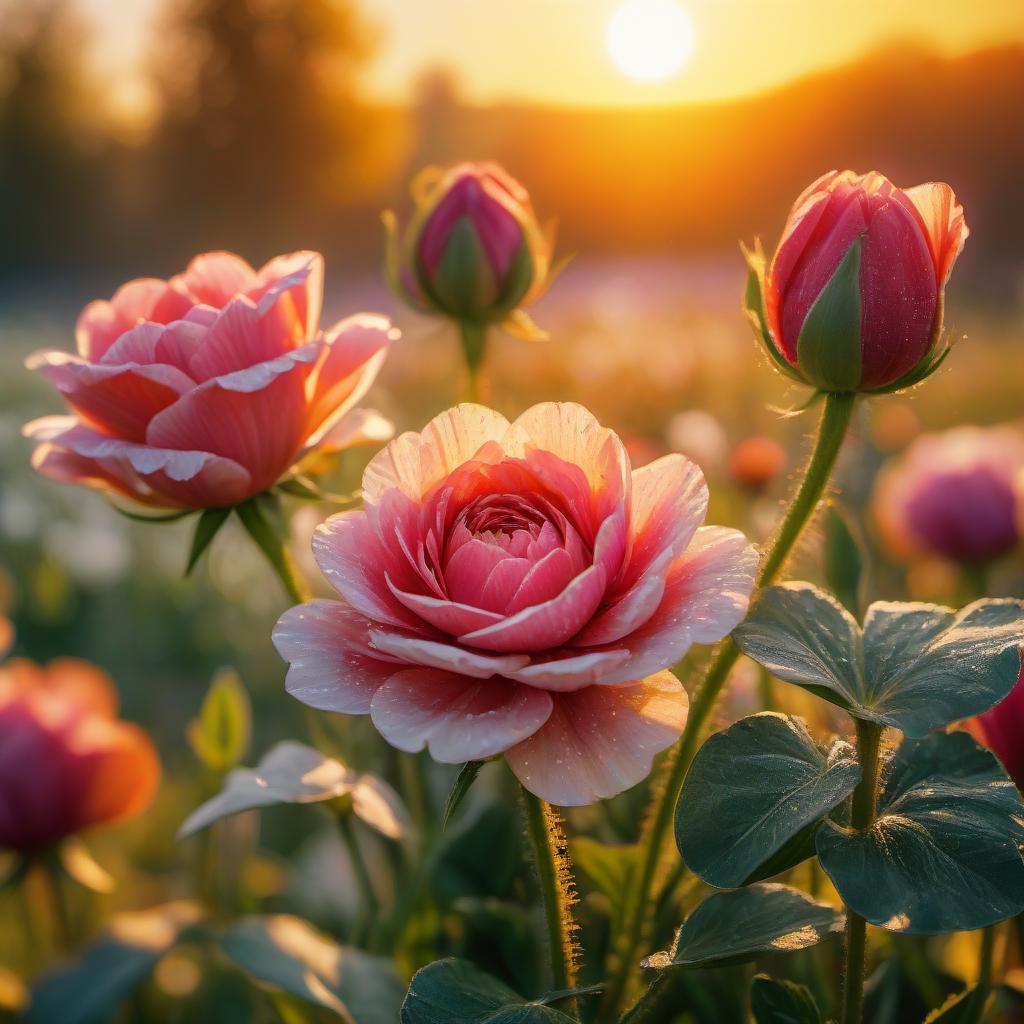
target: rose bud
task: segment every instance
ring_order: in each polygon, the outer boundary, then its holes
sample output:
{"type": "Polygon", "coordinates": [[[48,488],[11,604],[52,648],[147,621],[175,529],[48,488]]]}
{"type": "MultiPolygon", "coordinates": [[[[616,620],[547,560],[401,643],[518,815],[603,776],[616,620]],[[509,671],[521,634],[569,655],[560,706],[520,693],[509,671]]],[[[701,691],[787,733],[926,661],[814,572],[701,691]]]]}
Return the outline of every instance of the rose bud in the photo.
{"type": "Polygon", "coordinates": [[[156,752],[146,733],[137,725],[117,720],[117,695],[109,676],[91,665],[72,659],[58,659],[44,668],[18,658],[0,667],[0,848],[26,853],[42,850],[85,828],[137,815],[152,802],[161,772],[156,752]]]}
{"type": "Polygon", "coordinates": [[[446,170],[429,166],[413,182],[412,192],[416,210],[400,240],[394,213],[384,214],[389,236],[387,268],[392,290],[416,309],[454,319],[462,325],[468,365],[474,371],[482,356],[484,326],[496,322],[511,333],[529,338],[545,337],[521,308],[536,299],[549,283],[553,238],[538,225],[526,189],[495,163],[463,163],[446,170]]]}
{"type": "Polygon", "coordinates": [[[979,743],[991,751],[1000,761],[1019,789],[1024,790],[1024,667],[1011,692],[998,704],[976,717],[963,724],[979,743]]]}
{"type": "Polygon", "coordinates": [[[899,457],[889,463],[879,475],[873,499],[874,514],[882,534],[895,555],[906,559],[930,553],[965,565],[984,565],[1010,552],[1020,542],[1020,475],[1024,465],[1024,436],[1009,427],[982,428],[965,425],[942,433],[922,435],[899,457]]]}
{"type": "Polygon", "coordinates": [[[403,433],[370,462],[362,480],[365,509],[333,515],[317,530],[312,547],[322,572],[343,599],[307,601],[284,614],[274,630],[274,645],[289,664],[287,690],[316,709],[366,715],[390,744],[409,753],[427,749],[441,763],[457,763],[503,756],[524,787],[551,804],[578,805],[615,795],[643,780],[655,756],[681,734],[688,710],[686,692],[669,669],[694,643],[711,644],[726,636],[746,614],[757,554],[739,531],[703,525],[709,495],[701,471],[677,453],[632,471],[621,440],[579,405],[547,403],[529,409],[513,423],[484,406],[463,404],[436,417],[420,434],[403,433]]]}
{"type": "Polygon", "coordinates": [[[122,286],[110,301],[92,302],[77,323],[77,355],[52,350],[36,353],[27,361],[58,388],[73,414],[47,417],[28,424],[23,433],[39,442],[32,463],[42,474],[58,480],[90,486],[149,506],[183,510],[233,507],[276,485],[310,451],[337,448],[336,438],[354,439],[346,413],[367,392],[396,333],[384,317],[366,314],[349,317],[325,331],[319,328],[323,267],[319,254],[302,252],[274,259],[257,272],[236,255],[215,252],[195,258],[185,272],[167,280],[139,279],[122,286]]]}
{"type": "Polygon", "coordinates": [[[786,460],[786,452],[780,443],[771,437],[756,435],[743,440],[734,448],[729,461],[729,474],[741,486],[753,492],[761,491],[771,483],[785,468],[786,460]]]}
{"type": "Polygon", "coordinates": [[[890,392],[916,385],[936,370],[950,349],[942,341],[944,286],[968,235],[962,209],[949,185],[932,182],[902,191],[876,171],[865,175],[832,171],[814,182],[798,199],[789,216],[777,250],[768,269],[759,248],[747,255],[751,270],[745,304],[753,328],[775,364],[790,377],[826,392],[890,392]]]}

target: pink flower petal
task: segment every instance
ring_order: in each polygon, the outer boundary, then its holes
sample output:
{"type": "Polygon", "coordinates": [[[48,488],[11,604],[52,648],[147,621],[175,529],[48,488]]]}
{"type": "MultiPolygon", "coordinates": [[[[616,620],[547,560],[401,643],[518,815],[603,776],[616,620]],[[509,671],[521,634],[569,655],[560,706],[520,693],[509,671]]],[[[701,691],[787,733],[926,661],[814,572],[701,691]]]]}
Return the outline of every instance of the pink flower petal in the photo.
{"type": "Polygon", "coordinates": [[[310,251],[299,251],[270,260],[260,269],[256,286],[250,290],[249,295],[261,303],[267,301],[276,302],[281,295],[304,326],[304,336],[307,341],[312,340],[317,333],[322,304],[324,264],[323,257],[318,253],[310,251]]]}
{"type": "Polygon", "coordinates": [[[248,262],[233,253],[221,251],[216,251],[195,256],[179,279],[181,283],[197,301],[219,309],[240,293],[244,292],[256,285],[256,274],[248,262]]]}
{"type": "Polygon", "coordinates": [[[84,457],[50,443],[42,443],[34,450],[31,460],[32,467],[42,475],[56,482],[86,486],[143,503],[152,503],[153,491],[142,484],[134,474],[127,475],[118,471],[118,467],[102,461],[84,457]]]}
{"type": "Polygon", "coordinates": [[[375,409],[358,408],[349,410],[331,424],[325,432],[318,432],[307,439],[303,453],[310,452],[313,448],[322,453],[332,453],[344,451],[350,448],[368,444],[379,444],[389,441],[394,435],[394,423],[375,409]]]}
{"type": "Polygon", "coordinates": [[[137,482],[132,488],[140,499],[150,504],[195,508],[217,507],[233,505],[252,495],[252,481],[247,469],[232,460],[205,451],[163,449],[107,437],[81,424],[73,417],[45,417],[27,424],[23,429],[25,436],[57,446],[85,459],[95,461],[100,476],[113,474],[118,479],[137,482]]]}
{"type": "Polygon", "coordinates": [[[419,434],[410,432],[401,435],[393,441],[369,463],[363,477],[364,500],[369,504],[378,505],[387,491],[394,487],[415,501],[421,500],[428,491],[458,467],[469,461],[486,443],[500,441],[508,429],[508,421],[498,413],[479,405],[463,404],[436,416],[419,434]]]}
{"type": "Polygon", "coordinates": [[[414,665],[440,669],[475,678],[488,679],[494,676],[506,676],[527,664],[530,659],[525,655],[488,655],[472,651],[451,644],[374,628],[370,633],[370,639],[374,648],[385,654],[414,665]]]}
{"type": "Polygon", "coordinates": [[[598,566],[592,566],[577,577],[556,597],[541,604],[532,606],[495,624],[465,635],[459,639],[464,643],[486,650],[506,652],[519,651],[543,651],[560,646],[576,634],[588,621],[598,606],[604,593],[606,582],[603,570],[598,566]]]}
{"type": "Polygon", "coordinates": [[[272,638],[277,651],[289,665],[286,681],[286,690],[302,702],[314,708],[352,714],[369,714],[373,694],[396,670],[396,661],[372,649],[368,640],[369,621],[340,601],[318,599],[291,608],[281,616],[274,628],[272,638]]]}
{"type": "Polygon", "coordinates": [[[444,569],[444,576],[450,598],[461,603],[482,606],[481,598],[486,584],[492,571],[501,563],[510,560],[507,552],[497,546],[477,538],[473,538],[459,547],[449,559],[444,569]]]}
{"type": "Polygon", "coordinates": [[[409,610],[429,624],[453,637],[501,621],[501,615],[479,608],[451,601],[400,590],[388,577],[387,582],[392,594],[409,610]]]}
{"type": "Polygon", "coordinates": [[[529,608],[552,600],[562,593],[578,573],[571,556],[564,548],[556,548],[543,556],[529,568],[504,610],[509,615],[516,615],[520,612],[529,608]]]}
{"type": "Polygon", "coordinates": [[[393,675],[374,695],[371,708],[372,722],[388,742],[402,751],[417,752],[428,746],[432,758],[443,763],[459,763],[492,757],[530,736],[546,721],[552,710],[552,698],[543,691],[498,679],[481,681],[435,669],[411,669],[393,675]]]}
{"type": "Polygon", "coordinates": [[[554,657],[543,658],[509,674],[509,678],[553,692],[572,692],[597,683],[603,683],[605,677],[626,665],[631,657],[630,651],[623,648],[581,653],[573,649],[565,649],[556,653],[554,657]]]}
{"type": "Polygon", "coordinates": [[[322,573],[334,589],[362,614],[379,622],[414,629],[423,629],[417,614],[409,610],[392,594],[385,575],[395,558],[387,552],[363,510],[352,510],[334,514],[315,529],[312,542],[313,555],[322,573]]]}
{"type": "Polygon", "coordinates": [[[188,319],[179,320],[167,325],[143,322],[125,332],[105,352],[100,361],[100,365],[118,366],[132,363],[149,364],[155,363],[173,366],[194,381],[190,368],[191,358],[204,340],[208,325],[197,320],[208,307],[195,307],[188,315],[188,319]]]}
{"type": "Polygon", "coordinates": [[[505,614],[513,597],[535,565],[528,558],[512,556],[499,560],[487,577],[481,592],[474,602],[482,608],[489,609],[505,614]]]}
{"type": "Polygon", "coordinates": [[[307,384],[310,402],[309,421],[311,432],[324,433],[367,393],[383,364],[388,348],[401,335],[386,317],[370,314],[361,314],[344,319],[325,333],[323,353],[307,384]]]}
{"type": "Polygon", "coordinates": [[[305,427],[304,385],[310,362],[317,356],[317,346],[312,345],[292,351],[274,360],[207,381],[155,416],[147,429],[147,442],[156,447],[204,450],[229,458],[246,467],[253,479],[253,486],[257,492],[272,486],[289,467],[300,449],[305,427]]]}
{"type": "Polygon", "coordinates": [[[954,263],[962,251],[969,233],[963,210],[950,186],[944,183],[932,182],[904,190],[904,195],[920,215],[930,246],[940,287],[945,284],[954,263]]]}
{"type": "Polygon", "coordinates": [[[654,756],[672,744],[681,735],[688,712],[688,698],[680,682],[669,672],[661,672],[631,686],[614,687],[594,686],[554,697],[554,707],[546,723],[530,737],[504,753],[507,761],[524,787],[547,802],[561,806],[578,806],[617,795],[641,781],[650,771],[654,756]]]}
{"type": "MultiPolygon", "coordinates": [[[[138,442],[143,442],[149,420],[195,386],[195,382],[173,366],[158,364],[141,365],[137,363],[114,366],[87,363],[75,356],[59,351],[38,352],[25,362],[29,369],[40,371],[65,397],[70,406],[89,423],[105,433],[138,442]]],[[[142,325],[159,331],[163,329],[156,325],[142,325]]]]}

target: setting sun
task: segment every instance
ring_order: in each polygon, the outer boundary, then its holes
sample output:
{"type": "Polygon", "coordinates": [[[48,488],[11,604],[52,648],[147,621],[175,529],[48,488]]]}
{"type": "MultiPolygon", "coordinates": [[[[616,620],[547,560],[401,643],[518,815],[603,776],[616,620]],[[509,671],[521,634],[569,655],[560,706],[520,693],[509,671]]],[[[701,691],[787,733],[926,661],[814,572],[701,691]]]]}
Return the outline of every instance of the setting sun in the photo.
{"type": "Polygon", "coordinates": [[[607,43],[609,52],[618,69],[632,79],[645,82],[660,82],[668,80],[680,71],[689,58],[693,49],[693,26],[689,15],[672,0],[626,0],[613,14],[607,27],[607,43]]]}

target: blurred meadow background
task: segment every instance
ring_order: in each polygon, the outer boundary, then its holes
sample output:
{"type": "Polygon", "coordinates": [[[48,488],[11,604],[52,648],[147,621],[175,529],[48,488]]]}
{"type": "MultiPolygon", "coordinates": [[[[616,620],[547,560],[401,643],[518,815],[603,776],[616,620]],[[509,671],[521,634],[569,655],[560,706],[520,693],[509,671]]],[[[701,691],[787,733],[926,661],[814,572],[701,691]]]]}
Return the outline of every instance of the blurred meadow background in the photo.
{"type": "MultiPolygon", "coordinates": [[[[803,400],[762,359],[739,307],[745,272],[738,242],[777,238],[792,199],[828,168],[880,169],[901,186],[939,178],[955,186],[972,233],[947,295],[947,323],[961,340],[939,375],[918,392],[865,404],[840,473],[841,499],[873,551],[872,596],[962,602],[966,583],[941,560],[894,561],[879,536],[868,506],[877,470],[924,430],[1024,421],[1024,6],[1017,0],[859,0],[686,0],[689,41],[684,63],[659,82],[606,39],[613,0],[0,0],[0,604],[16,628],[15,654],[44,662],[59,655],[86,658],[112,673],[127,716],[151,730],[163,758],[165,786],[146,816],[98,836],[93,851],[118,880],[116,892],[78,907],[85,920],[190,894],[195,842],[175,843],[174,831],[210,785],[184,737],[214,673],[227,665],[238,671],[254,703],[250,763],[276,740],[295,736],[395,777],[395,768],[365,722],[309,715],[283,692],[284,666],[270,644],[270,627],[287,603],[278,583],[240,532],[225,530],[191,580],[183,579],[188,526],[140,526],[117,514],[100,496],[37,478],[20,425],[60,409],[53,389],[22,367],[26,355],[42,347],[73,349],[78,310],[134,276],[170,276],[205,249],[232,249],[256,264],[293,249],[319,249],[327,258],[325,323],[359,309],[389,313],[404,332],[366,402],[409,430],[460,399],[463,386],[455,331],[402,309],[383,284],[381,210],[406,208],[409,181],[423,164],[495,158],[528,187],[539,216],[558,220],[558,251],[574,259],[532,313],[552,337],[546,344],[496,337],[485,372],[487,401],[510,416],[541,399],[581,400],[627,440],[636,465],[677,449],[699,461],[711,482],[712,520],[764,538],[800,460],[811,419],[783,414],[803,400]]],[[[287,807],[234,829],[247,904],[299,912],[330,929],[352,915],[333,880],[346,871],[340,844],[315,816],[287,807]]],[[[447,953],[482,940],[487,922],[451,910],[456,899],[492,895],[466,862],[445,865],[447,953]]],[[[212,983],[183,960],[147,996],[185,1020],[201,1020],[198,990],[212,983]]],[[[29,969],[18,931],[0,905],[0,980],[29,969]]],[[[218,1021],[261,1019],[252,996],[225,972],[218,1021]]],[[[989,593],[1024,596],[1024,552],[996,565],[989,593]]],[[[742,667],[722,719],[758,707],[757,673],[742,667]]],[[[811,530],[792,576],[820,580],[820,534],[811,530]]],[[[296,550],[305,553],[311,529],[330,509],[308,505],[296,517],[296,550]]],[[[346,454],[333,489],[354,489],[366,456],[346,454]]],[[[635,820],[643,791],[612,800],[610,822],[635,820]]],[[[439,807],[453,773],[421,762],[439,807]]],[[[436,956],[436,942],[419,954],[413,937],[402,954],[408,970],[436,956]]],[[[943,976],[958,976],[956,940],[941,941],[943,976]]],[[[507,978],[515,969],[495,943],[493,969],[507,978]]],[[[517,841],[489,830],[480,849],[517,841]]],[[[579,809],[568,817],[586,828],[596,809],[579,809]]]]}

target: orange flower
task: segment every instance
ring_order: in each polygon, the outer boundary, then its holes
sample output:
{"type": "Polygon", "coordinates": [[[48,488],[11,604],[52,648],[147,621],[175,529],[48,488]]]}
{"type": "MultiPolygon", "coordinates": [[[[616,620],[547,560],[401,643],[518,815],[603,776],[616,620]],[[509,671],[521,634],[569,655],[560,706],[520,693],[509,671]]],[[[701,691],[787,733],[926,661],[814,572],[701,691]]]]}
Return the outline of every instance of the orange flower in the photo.
{"type": "Polygon", "coordinates": [[[44,668],[18,658],[0,668],[0,847],[25,853],[43,849],[89,826],[133,816],[144,810],[152,801],[160,777],[159,761],[151,740],[139,726],[117,720],[117,694],[109,677],[97,667],[74,659],[57,659],[44,668]]]}

